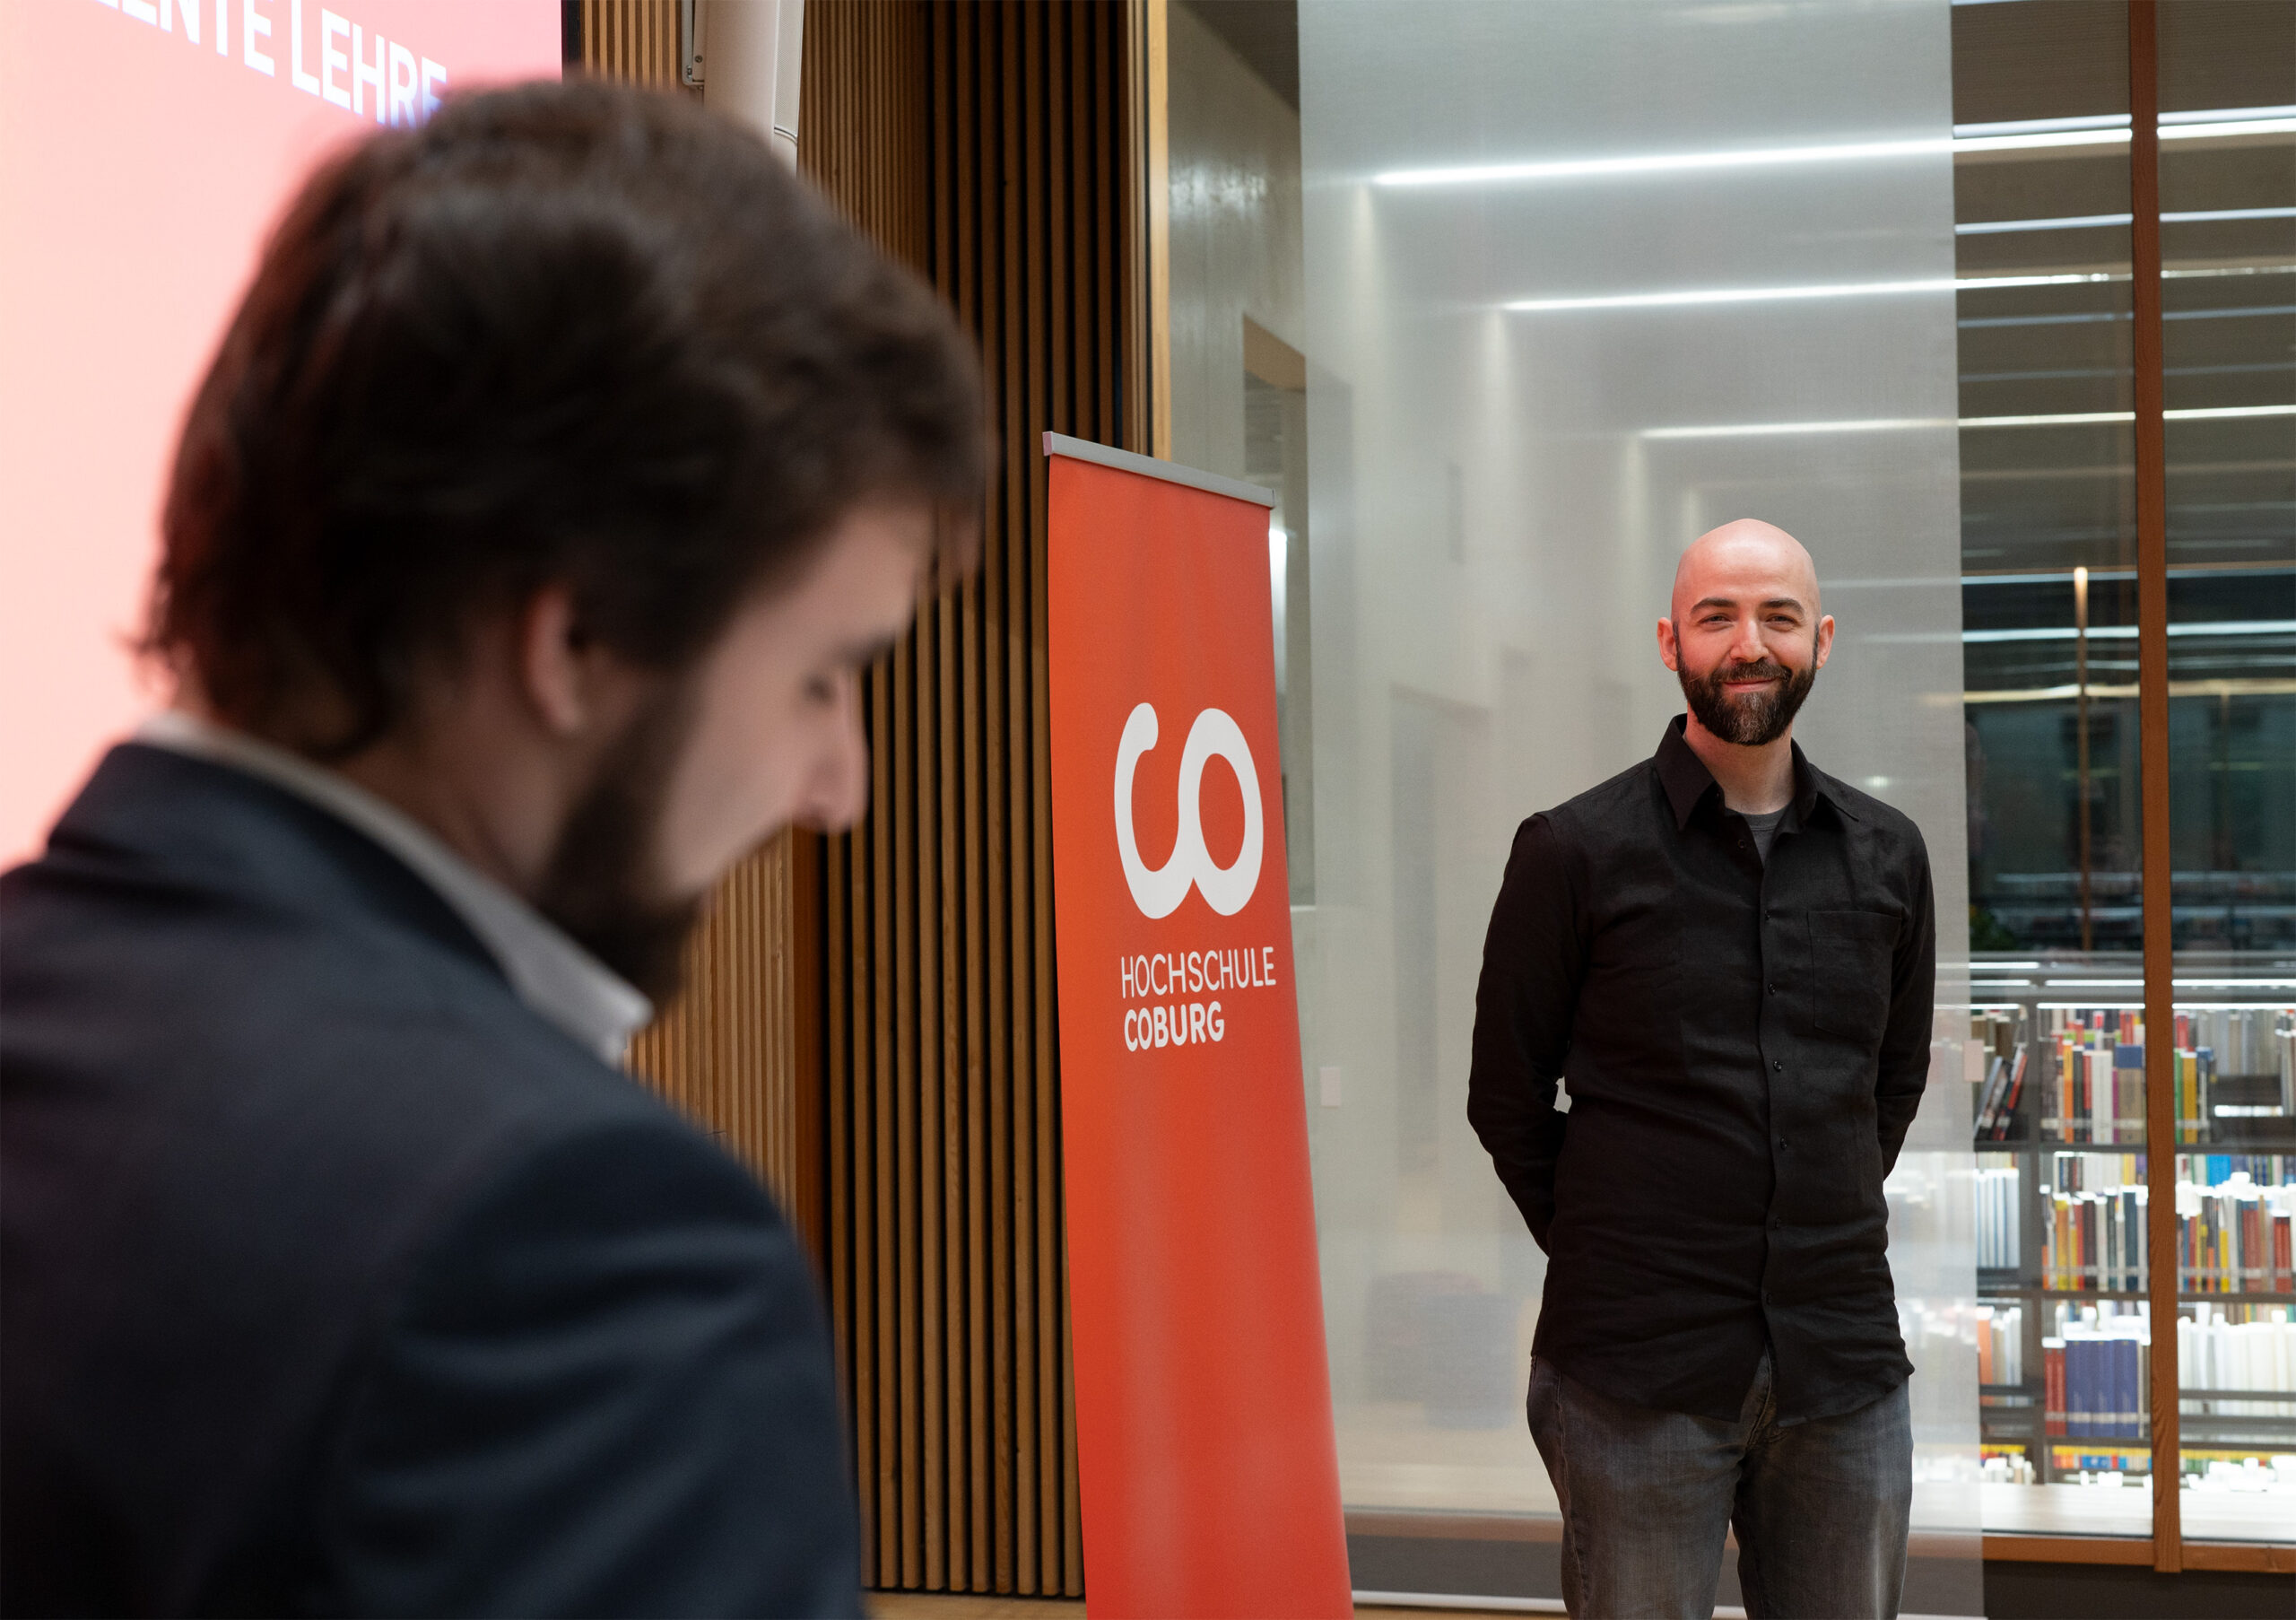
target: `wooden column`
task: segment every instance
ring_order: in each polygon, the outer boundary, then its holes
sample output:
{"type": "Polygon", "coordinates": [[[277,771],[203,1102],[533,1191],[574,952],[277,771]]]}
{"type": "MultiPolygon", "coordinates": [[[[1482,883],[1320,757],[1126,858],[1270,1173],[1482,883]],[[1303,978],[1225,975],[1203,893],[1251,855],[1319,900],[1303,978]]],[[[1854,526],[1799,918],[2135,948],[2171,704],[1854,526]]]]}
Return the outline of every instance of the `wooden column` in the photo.
{"type": "Polygon", "coordinates": [[[2147,1152],[2149,1285],[2154,1568],[2170,1573],[2182,1569],[2179,1369],[2178,1353],[2179,1234],[2175,1199],[2176,1110],[2171,870],[2163,343],[2159,170],[2157,14],[2152,0],[2131,0],[2128,19],[2135,508],[2138,589],[2139,710],[2142,813],[2141,837],[2147,1152]]]}

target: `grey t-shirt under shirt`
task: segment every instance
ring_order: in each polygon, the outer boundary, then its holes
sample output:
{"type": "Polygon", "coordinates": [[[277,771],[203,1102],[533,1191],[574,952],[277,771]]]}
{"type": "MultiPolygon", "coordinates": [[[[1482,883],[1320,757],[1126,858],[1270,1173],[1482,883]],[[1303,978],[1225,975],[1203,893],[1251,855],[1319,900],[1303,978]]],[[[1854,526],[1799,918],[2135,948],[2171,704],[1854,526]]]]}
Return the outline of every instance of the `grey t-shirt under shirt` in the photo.
{"type": "Polygon", "coordinates": [[[1778,829],[1788,806],[1782,806],[1775,811],[1761,814],[1743,814],[1743,817],[1752,833],[1759,857],[1766,862],[1778,829]]]}

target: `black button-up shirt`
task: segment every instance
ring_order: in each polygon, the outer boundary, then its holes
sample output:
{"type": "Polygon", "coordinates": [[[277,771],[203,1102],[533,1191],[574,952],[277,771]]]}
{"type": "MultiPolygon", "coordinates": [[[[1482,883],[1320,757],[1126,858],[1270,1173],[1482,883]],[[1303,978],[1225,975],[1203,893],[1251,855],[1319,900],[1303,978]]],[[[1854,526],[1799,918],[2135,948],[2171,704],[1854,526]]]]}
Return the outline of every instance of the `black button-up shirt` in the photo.
{"type": "Polygon", "coordinates": [[[1794,747],[1796,793],[1766,861],[1684,736],[1678,716],[1652,759],[1520,826],[1491,923],[1477,999],[1468,1117],[1550,1263],[1534,1351],[1580,1382],[1623,1402],[1727,1420],[1736,1417],[1766,1342],[1772,1350],[1782,1422],[1848,1413],[1894,1389],[1910,1372],[1896,1320],[1883,1185],[1917,1110],[1928,1068],[1936,945],[1930,872],[1920,832],[1903,814],[1820,772],[1794,747]]]}

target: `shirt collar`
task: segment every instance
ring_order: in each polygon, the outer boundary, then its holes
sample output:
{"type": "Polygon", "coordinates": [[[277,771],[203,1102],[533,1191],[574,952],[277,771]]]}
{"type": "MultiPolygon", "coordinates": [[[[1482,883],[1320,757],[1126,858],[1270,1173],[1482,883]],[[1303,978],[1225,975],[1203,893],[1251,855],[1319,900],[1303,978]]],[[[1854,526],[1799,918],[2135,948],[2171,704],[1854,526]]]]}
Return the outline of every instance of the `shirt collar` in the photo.
{"type": "MultiPolygon", "coordinates": [[[[1719,791],[1714,777],[1685,740],[1686,715],[1676,715],[1665,730],[1654,761],[1679,831],[1684,827],[1699,805],[1709,791],[1719,791]]],[[[1859,817],[1836,783],[1809,762],[1797,743],[1790,744],[1796,787],[1791,825],[1805,826],[1821,798],[1854,821],[1859,817]]]]}
{"type": "Polygon", "coordinates": [[[172,709],[148,718],[135,734],[140,743],[239,769],[291,792],[360,831],[395,856],[432,887],[494,956],[514,992],[530,1009],[611,1064],[622,1063],[630,1037],[654,1015],[652,1003],[517,895],[473,867],[406,814],[341,775],[280,747],[172,709]]]}

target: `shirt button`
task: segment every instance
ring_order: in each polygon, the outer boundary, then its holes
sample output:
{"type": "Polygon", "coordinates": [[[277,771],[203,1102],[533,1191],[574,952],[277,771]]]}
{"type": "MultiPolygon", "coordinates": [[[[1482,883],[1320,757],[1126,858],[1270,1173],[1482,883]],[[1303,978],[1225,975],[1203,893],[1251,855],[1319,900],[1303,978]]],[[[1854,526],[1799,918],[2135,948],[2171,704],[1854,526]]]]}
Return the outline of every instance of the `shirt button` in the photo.
{"type": "Polygon", "coordinates": [[[1773,1299],[1770,1291],[1763,1290],[1761,1295],[1761,1302],[1767,1305],[1773,1303],[1773,1299]]]}
{"type": "Polygon", "coordinates": [[[1774,1071],[1782,1072],[1783,1065],[1781,1060],[1773,1059],[1773,1067],[1774,1071]]]}
{"type": "Polygon", "coordinates": [[[1776,1217],[1772,1217],[1770,1223],[1770,1229],[1774,1232],[1782,1228],[1782,1219],[1776,1217]]]}
{"type": "Polygon", "coordinates": [[[1783,1150],[1787,1149],[1788,1144],[1786,1138],[1781,1137],[1778,1139],[1778,1145],[1780,1149],[1783,1150]]]}
{"type": "Polygon", "coordinates": [[[1777,992],[1775,983],[1771,982],[1765,987],[1769,994],[1775,995],[1777,992]]]}

